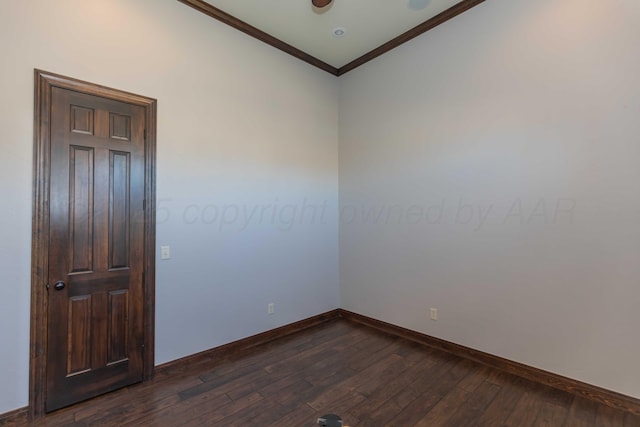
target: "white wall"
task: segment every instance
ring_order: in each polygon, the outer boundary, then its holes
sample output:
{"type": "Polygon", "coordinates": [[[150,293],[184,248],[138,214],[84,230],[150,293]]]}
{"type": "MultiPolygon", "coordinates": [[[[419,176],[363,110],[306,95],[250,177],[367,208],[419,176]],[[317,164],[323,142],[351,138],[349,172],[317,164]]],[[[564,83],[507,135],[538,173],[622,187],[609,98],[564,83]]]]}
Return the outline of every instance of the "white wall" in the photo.
{"type": "Polygon", "coordinates": [[[65,0],[3,1],[0,17],[0,94],[0,121],[2,154],[0,158],[0,193],[4,206],[0,211],[0,385],[0,414],[28,404],[28,373],[33,92],[34,67],[157,98],[159,102],[158,133],[158,245],[171,244],[172,260],[157,262],[157,364],[321,313],[338,307],[337,171],[338,115],[337,79],[172,0],[65,0]],[[226,225],[213,216],[217,207],[222,215],[226,205],[226,225]],[[266,315],[268,302],[276,303],[276,315],[266,315]],[[253,216],[246,227],[243,211],[253,216]]]}
{"type": "Polygon", "coordinates": [[[342,308],[637,397],[640,393],[638,370],[640,311],[640,143],[640,55],[640,3],[635,0],[491,0],[417,39],[340,78],[340,259],[342,308]],[[365,208],[382,215],[378,220],[354,218],[354,208],[365,208]],[[428,307],[439,308],[439,321],[429,321],[428,307]]]}

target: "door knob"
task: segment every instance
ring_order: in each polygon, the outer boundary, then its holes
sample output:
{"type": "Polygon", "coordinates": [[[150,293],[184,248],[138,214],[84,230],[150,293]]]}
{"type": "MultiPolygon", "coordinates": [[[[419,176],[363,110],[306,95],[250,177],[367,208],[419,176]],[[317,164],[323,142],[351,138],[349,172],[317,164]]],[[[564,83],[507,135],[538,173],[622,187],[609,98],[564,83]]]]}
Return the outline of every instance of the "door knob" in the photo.
{"type": "Polygon", "coordinates": [[[55,290],[59,291],[64,289],[66,285],[65,284],[63,281],[57,281],[59,282],[55,283],[54,288],[55,290]]]}

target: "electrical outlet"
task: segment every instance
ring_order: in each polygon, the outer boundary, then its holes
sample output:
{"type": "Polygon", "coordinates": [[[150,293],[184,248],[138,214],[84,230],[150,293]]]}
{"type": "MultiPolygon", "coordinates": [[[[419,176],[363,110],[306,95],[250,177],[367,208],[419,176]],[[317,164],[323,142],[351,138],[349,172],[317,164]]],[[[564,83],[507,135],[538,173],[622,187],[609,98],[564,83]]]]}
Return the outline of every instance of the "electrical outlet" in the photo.
{"type": "Polygon", "coordinates": [[[436,308],[430,308],[430,316],[431,320],[436,321],[438,320],[438,309],[436,308]]]}
{"type": "Polygon", "coordinates": [[[268,314],[271,315],[275,313],[275,304],[273,303],[269,303],[268,306],[268,314]]]}

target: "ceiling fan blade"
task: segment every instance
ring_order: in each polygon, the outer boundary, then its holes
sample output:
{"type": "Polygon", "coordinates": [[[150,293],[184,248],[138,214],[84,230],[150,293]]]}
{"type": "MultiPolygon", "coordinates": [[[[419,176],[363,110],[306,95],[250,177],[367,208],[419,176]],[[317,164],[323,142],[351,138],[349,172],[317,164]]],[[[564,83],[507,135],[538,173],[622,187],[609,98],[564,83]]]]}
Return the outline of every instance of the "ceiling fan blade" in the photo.
{"type": "Polygon", "coordinates": [[[332,1],[333,0],[312,0],[312,4],[316,7],[321,8],[328,6],[332,1]]]}

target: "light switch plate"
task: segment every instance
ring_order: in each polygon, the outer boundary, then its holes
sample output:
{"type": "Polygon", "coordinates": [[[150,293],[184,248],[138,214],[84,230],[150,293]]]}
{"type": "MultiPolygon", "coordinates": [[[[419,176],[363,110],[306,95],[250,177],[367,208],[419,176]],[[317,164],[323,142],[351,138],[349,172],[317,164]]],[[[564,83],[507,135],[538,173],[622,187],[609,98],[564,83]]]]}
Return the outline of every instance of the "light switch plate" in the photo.
{"type": "Polygon", "coordinates": [[[164,260],[166,259],[170,259],[170,246],[166,245],[168,246],[161,246],[160,249],[160,258],[164,260]]]}

